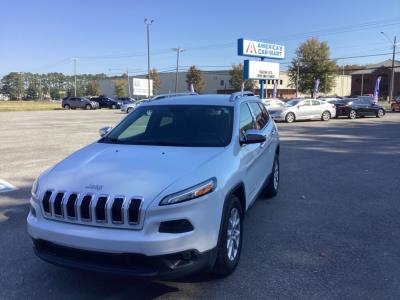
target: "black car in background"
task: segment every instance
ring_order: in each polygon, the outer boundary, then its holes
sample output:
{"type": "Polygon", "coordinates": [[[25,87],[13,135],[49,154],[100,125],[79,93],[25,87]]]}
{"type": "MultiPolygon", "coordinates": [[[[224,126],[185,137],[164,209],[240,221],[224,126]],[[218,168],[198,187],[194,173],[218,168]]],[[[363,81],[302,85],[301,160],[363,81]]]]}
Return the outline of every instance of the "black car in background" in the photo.
{"type": "Polygon", "coordinates": [[[357,117],[372,116],[379,117],[383,117],[385,114],[385,109],[379,105],[374,103],[371,99],[365,98],[344,98],[338,101],[334,104],[336,108],[336,117],[345,116],[351,119],[355,119],[357,117]]]}
{"type": "Polygon", "coordinates": [[[98,103],[100,108],[107,108],[114,109],[118,109],[121,107],[121,103],[111,98],[104,96],[98,96],[100,97],[95,97],[91,98],[91,101],[94,101],[98,103]]]}

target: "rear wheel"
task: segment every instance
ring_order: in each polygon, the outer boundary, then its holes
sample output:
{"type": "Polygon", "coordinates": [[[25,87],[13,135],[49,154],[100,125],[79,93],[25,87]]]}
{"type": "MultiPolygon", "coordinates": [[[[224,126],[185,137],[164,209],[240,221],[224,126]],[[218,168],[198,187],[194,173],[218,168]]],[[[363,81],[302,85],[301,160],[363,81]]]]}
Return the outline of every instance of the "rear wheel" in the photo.
{"type": "Polygon", "coordinates": [[[355,119],[357,115],[355,110],[351,110],[349,113],[349,118],[351,119],[355,119]]]}
{"type": "Polygon", "coordinates": [[[228,275],[234,271],[239,261],[241,252],[242,242],[242,237],[243,211],[238,196],[233,195],[227,200],[228,202],[223,213],[223,217],[218,245],[216,263],[214,267],[214,272],[222,276],[228,275]]]}
{"type": "Polygon", "coordinates": [[[384,112],[383,109],[379,109],[376,116],[379,118],[380,118],[384,116],[384,112]]]}
{"type": "Polygon", "coordinates": [[[71,108],[70,105],[66,104],[65,106],[64,104],[64,109],[69,110],[71,108]]]}
{"type": "Polygon", "coordinates": [[[85,107],[86,111],[87,110],[93,109],[92,108],[88,103],[85,107]]]}
{"type": "Polygon", "coordinates": [[[116,109],[116,105],[113,104],[111,108],[114,109],[116,109]]]}
{"type": "Polygon", "coordinates": [[[286,116],[285,119],[287,123],[291,123],[295,121],[295,115],[293,113],[289,112],[286,116]]]}
{"type": "Polygon", "coordinates": [[[129,114],[133,109],[134,108],[130,107],[127,109],[127,113],[129,114]]]}
{"type": "Polygon", "coordinates": [[[322,113],[321,120],[324,121],[328,121],[331,117],[331,115],[329,111],[325,111],[322,113]]]}

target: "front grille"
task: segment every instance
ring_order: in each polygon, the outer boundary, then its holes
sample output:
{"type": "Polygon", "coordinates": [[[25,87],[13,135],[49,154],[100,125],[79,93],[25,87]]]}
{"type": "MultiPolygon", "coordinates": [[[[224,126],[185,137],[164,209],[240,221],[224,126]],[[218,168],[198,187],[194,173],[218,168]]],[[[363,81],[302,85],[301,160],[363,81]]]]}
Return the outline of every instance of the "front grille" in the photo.
{"type": "Polygon", "coordinates": [[[140,224],[141,207],[143,202],[142,197],[133,197],[131,198],[117,195],[113,197],[106,195],[84,194],[63,192],[61,191],[47,190],[43,195],[41,205],[43,211],[46,218],[73,223],[79,223],[87,225],[110,227],[117,227],[137,229],[140,224]]]}

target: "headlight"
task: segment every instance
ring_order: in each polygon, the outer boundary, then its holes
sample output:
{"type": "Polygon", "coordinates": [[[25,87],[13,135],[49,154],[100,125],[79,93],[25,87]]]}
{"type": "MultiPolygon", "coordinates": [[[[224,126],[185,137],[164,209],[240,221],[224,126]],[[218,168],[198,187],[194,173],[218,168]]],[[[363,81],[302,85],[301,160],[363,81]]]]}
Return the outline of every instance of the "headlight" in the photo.
{"type": "Polygon", "coordinates": [[[39,188],[38,179],[36,179],[33,183],[31,190],[31,194],[32,198],[37,199],[37,193],[39,188]]]}
{"type": "Polygon", "coordinates": [[[167,196],[160,201],[159,205],[168,205],[183,202],[197,198],[207,194],[210,193],[215,190],[217,183],[216,178],[212,178],[210,179],[190,188],[184,190],[180,192],[172,194],[168,196],[167,196]]]}

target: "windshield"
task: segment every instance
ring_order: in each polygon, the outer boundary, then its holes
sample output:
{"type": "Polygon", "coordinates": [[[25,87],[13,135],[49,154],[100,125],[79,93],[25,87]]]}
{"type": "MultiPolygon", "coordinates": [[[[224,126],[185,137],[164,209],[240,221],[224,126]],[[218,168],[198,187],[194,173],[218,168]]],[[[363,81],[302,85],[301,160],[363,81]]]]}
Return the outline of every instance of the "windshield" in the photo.
{"type": "Polygon", "coordinates": [[[291,107],[296,105],[300,103],[302,100],[291,100],[289,101],[284,104],[284,106],[291,107]]]}
{"type": "Polygon", "coordinates": [[[138,145],[182,146],[189,147],[222,147],[227,146],[230,142],[232,133],[233,115],[233,107],[208,105],[159,105],[155,106],[143,106],[139,107],[125,118],[122,122],[105,137],[98,142],[107,143],[138,145]]]}

